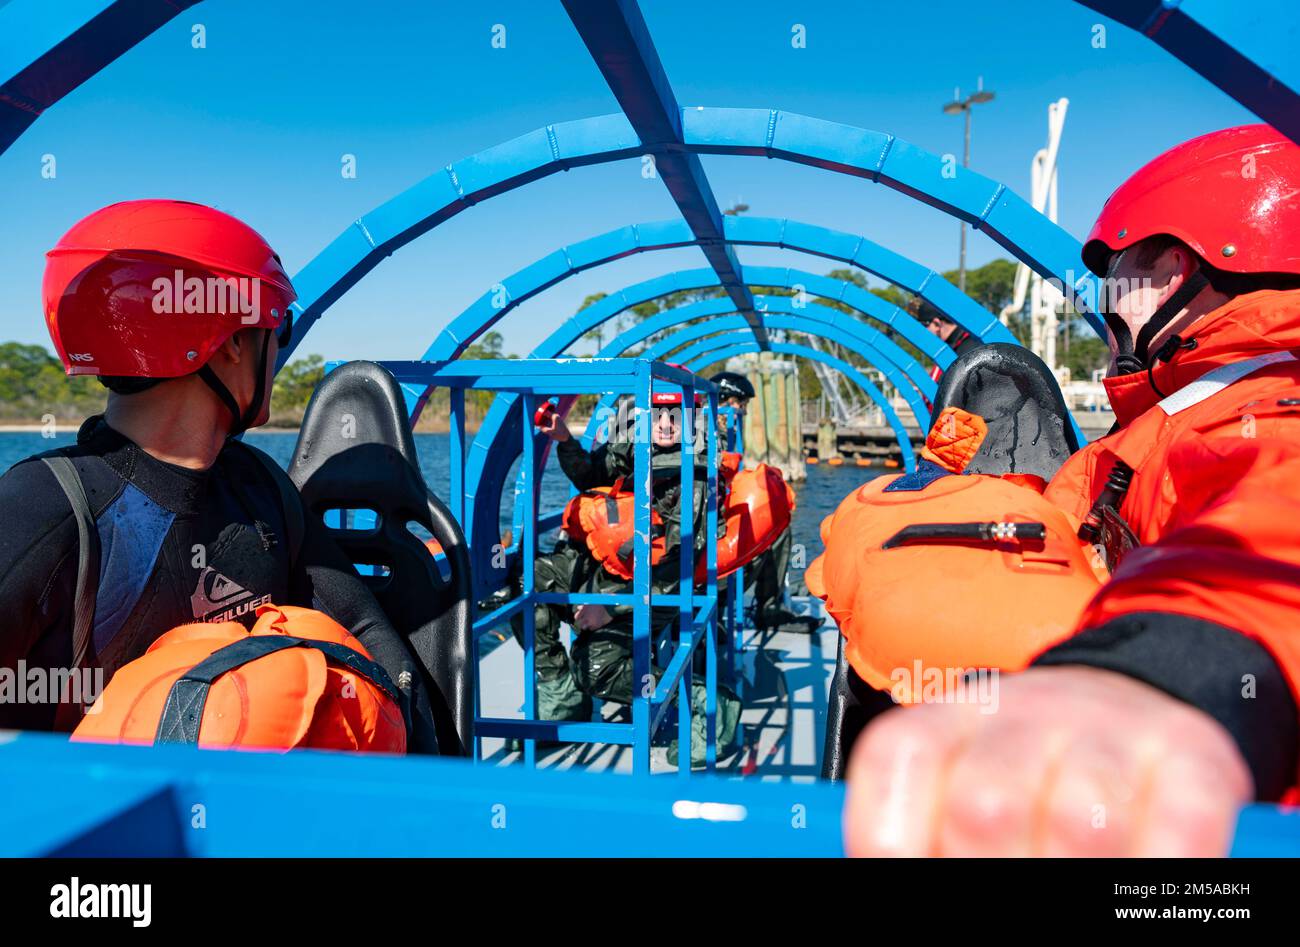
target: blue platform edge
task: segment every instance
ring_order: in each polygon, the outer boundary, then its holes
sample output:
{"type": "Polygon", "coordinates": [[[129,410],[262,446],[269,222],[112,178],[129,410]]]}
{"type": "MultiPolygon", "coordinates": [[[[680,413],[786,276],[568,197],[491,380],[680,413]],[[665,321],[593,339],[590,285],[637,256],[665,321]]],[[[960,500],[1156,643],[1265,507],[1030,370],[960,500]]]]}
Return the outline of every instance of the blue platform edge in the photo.
{"type": "Polygon", "coordinates": [[[491,766],[458,759],[406,758],[305,751],[287,753],[211,751],[175,746],[142,747],[72,744],[53,734],[0,734],[0,802],[0,856],[321,857],[411,856],[690,857],[835,857],[843,854],[840,826],[843,786],[827,783],[774,783],[704,776],[638,776],[491,766]]]}
{"type": "MultiPolygon", "coordinates": [[[[462,760],[347,755],[312,751],[280,753],[208,751],[176,746],[140,748],[69,743],[61,737],[42,734],[0,734],[0,816],[0,856],[201,856],[268,857],[473,856],[630,857],[833,857],[843,855],[841,831],[842,784],[772,782],[714,777],[637,776],[490,766],[462,760]]],[[[1234,857],[1300,857],[1300,809],[1251,804],[1241,811],[1231,852],[1234,857]]]]}

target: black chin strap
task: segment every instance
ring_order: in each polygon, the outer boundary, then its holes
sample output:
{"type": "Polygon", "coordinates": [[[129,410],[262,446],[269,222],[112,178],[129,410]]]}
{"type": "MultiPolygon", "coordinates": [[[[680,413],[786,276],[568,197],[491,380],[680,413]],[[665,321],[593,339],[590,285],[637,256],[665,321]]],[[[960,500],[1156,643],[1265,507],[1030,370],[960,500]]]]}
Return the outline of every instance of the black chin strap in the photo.
{"type": "Polygon", "coordinates": [[[266,367],[270,336],[269,331],[264,334],[258,362],[254,394],[247,409],[241,414],[238,403],[228,388],[211,368],[209,364],[205,364],[198,370],[197,374],[219,398],[230,412],[233,424],[228,437],[236,437],[250,427],[260,411],[266,392],[266,367]]]}
{"type": "Polygon", "coordinates": [[[1116,362],[1118,373],[1124,375],[1150,369],[1155,363],[1148,350],[1151,342],[1210,282],[1202,270],[1198,269],[1187,278],[1176,292],[1160,305],[1141,329],[1135,345],[1127,324],[1114,312],[1109,298],[1101,314],[1115,339],[1118,352],[1116,362]]]}

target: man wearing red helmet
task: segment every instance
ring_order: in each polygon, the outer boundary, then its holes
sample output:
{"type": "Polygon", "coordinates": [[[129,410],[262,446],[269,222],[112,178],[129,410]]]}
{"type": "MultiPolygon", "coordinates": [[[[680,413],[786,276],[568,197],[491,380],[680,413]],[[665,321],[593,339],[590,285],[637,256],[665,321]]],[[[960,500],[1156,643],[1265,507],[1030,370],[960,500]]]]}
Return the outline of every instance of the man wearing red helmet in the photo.
{"type": "MultiPolygon", "coordinates": [[[[7,528],[0,533],[0,608],[7,618],[0,639],[0,668],[102,670],[105,681],[172,627],[192,622],[239,621],[251,627],[259,604],[314,606],[350,629],[402,689],[412,749],[436,751],[430,710],[412,656],[320,522],[304,513],[294,485],[269,457],[231,437],[266,422],[276,355],[291,329],[294,290],[278,258],[260,235],[233,217],[199,204],[147,199],[112,205],[80,221],[49,252],[43,290],[45,316],[53,343],[69,375],[95,374],[110,391],[106,412],[85,421],[72,448],[51,451],[18,463],[0,478],[0,505],[7,528]]],[[[94,694],[42,703],[0,702],[0,727],[71,730],[94,694]]]]}
{"type": "Polygon", "coordinates": [[[1000,713],[985,716],[971,705],[932,705],[884,714],[862,735],[850,764],[845,840],[859,854],[1219,855],[1226,852],[1240,804],[1293,796],[1297,780],[1297,689],[1300,684],[1300,365],[1292,351],[1300,347],[1300,147],[1266,125],[1212,133],[1174,148],[1140,170],[1111,196],[1083,247],[1084,262],[1105,280],[1112,363],[1106,385],[1117,420],[1115,431],[1073,455],[1050,484],[1046,496],[1079,519],[1113,574],[1087,608],[1074,637],[1042,654],[1028,672],[1001,680],[1000,713]]]}

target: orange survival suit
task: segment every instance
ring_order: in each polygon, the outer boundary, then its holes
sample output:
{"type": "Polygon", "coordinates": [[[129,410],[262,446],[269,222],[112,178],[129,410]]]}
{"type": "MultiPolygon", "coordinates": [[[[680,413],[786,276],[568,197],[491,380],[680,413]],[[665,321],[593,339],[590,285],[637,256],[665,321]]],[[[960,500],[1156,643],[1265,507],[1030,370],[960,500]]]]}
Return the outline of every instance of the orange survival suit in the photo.
{"type": "MultiPolygon", "coordinates": [[[[1086,517],[1120,461],[1134,471],[1118,511],[1138,545],[1114,557],[1112,576],[1083,612],[1079,631],[1139,622],[1152,627],[1146,648],[1204,633],[1204,625],[1176,621],[1175,615],[1232,629],[1265,647],[1294,694],[1300,693],[1300,364],[1290,352],[1300,348],[1300,291],[1260,291],[1235,298],[1196,322],[1186,337],[1196,342],[1146,371],[1109,378],[1105,383],[1120,429],[1073,454],[1047,487],[1045,497],[1080,520],[1086,517]],[[1221,374],[1248,371],[1242,378],[1213,380],[1216,369],[1221,374]]],[[[1039,658],[1038,664],[1066,664],[1092,645],[1104,646],[1103,636],[1077,638],[1039,658]]],[[[1128,658],[1095,650],[1084,662],[1127,671],[1128,658]]],[[[1240,681],[1243,699],[1266,700],[1290,695],[1250,695],[1248,679],[1240,681]]],[[[1295,786],[1294,770],[1273,776],[1295,786]]],[[[1156,670],[1152,683],[1171,689],[1156,670]]],[[[1263,796],[1277,795],[1276,788],[1257,787],[1263,796]]],[[[1288,712],[1286,700],[1277,700],[1279,714],[1288,712]]]]}

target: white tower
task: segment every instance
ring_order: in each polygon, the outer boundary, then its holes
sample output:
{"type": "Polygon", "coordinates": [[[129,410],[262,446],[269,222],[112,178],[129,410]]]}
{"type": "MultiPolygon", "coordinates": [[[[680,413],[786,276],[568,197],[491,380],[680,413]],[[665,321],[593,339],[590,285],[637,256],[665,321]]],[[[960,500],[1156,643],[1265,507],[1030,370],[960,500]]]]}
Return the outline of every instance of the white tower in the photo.
{"type": "MultiPolygon", "coordinates": [[[[1000,313],[1002,322],[1006,324],[1010,316],[1023,308],[1027,293],[1030,299],[1030,349],[1057,373],[1056,354],[1057,315],[1064,303],[1061,291],[1021,262],[1017,269],[1013,302],[1000,313]]],[[[1045,214],[1053,223],[1057,222],[1058,176],[1057,157],[1069,99],[1062,98],[1048,105],[1048,145],[1036,153],[1031,163],[1031,203],[1035,210],[1045,214]]]]}

